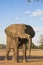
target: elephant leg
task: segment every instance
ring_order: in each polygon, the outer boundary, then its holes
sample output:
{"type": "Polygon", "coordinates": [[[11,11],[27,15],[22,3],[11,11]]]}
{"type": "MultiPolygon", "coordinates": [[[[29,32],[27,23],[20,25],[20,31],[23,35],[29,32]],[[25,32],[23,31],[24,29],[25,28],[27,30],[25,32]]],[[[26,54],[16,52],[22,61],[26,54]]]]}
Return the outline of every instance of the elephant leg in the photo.
{"type": "Polygon", "coordinates": [[[5,59],[7,59],[10,51],[10,47],[8,43],[6,46],[6,55],[5,59]]]}
{"type": "Polygon", "coordinates": [[[13,60],[16,62],[18,62],[18,59],[19,51],[16,45],[14,48],[13,60]],[[16,47],[16,48],[15,49],[15,47],[16,47]]]}
{"type": "Polygon", "coordinates": [[[15,62],[18,62],[18,49],[16,45],[15,52],[15,62]]]}
{"type": "Polygon", "coordinates": [[[18,39],[16,39],[15,43],[14,41],[15,45],[15,51],[14,56],[15,54],[14,58],[15,56],[15,62],[18,62],[18,52],[19,54],[18,47],[18,39]]]}
{"type": "Polygon", "coordinates": [[[10,39],[11,38],[7,37],[7,41],[6,48],[6,54],[5,61],[7,59],[10,51],[10,39]]]}
{"type": "Polygon", "coordinates": [[[30,36],[29,41],[29,57],[31,54],[31,50],[32,38],[30,36]]]}
{"type": "Polygon", "coordinates": [[[23,62],[26,62],[26,44],[23,44],[23,62]]]}
{"type": "Polygon", "coordinates": [[[5,59],[8,59],[8,54],[9,56],[10,49],[8,50],[7,51],[5,59]]]}
{"type": "Polygon", "coordinates": [[[13,59],[15,62],[15,48],[14,46],[13,51],[14,51],[13,55],[13,59]]]}

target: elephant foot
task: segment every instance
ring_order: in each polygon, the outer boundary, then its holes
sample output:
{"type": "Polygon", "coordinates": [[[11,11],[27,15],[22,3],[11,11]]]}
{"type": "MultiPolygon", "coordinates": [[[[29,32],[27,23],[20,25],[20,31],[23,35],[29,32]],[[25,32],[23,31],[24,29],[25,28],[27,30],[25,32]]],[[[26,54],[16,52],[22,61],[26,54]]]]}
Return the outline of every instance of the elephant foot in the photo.
{"type": "Polygon", "coordinates": [[[7,61],[8,61],[8,58],[6,56],[4,60],[7,61]]]}
{"type": "Polygon", "coordinates": [[[12,61],[14,61],[16,63],[20,62],[18,60],[18,59],[13,58],[12,61]]]}
{"type": "Polygon", "coordinates": [[[16,61],[14,57],[12,60],[15,61],[16,61]]]}
{"type": "Polygon", "coordinates": [[[18,61],[18,60],[14,58],[11,60],[14,61],[16,64],[18,61]]]}
{"type": "Polygon", "coordinates": [[[23,62],[26,62],[26,60],[23,60],[23,62]]]}

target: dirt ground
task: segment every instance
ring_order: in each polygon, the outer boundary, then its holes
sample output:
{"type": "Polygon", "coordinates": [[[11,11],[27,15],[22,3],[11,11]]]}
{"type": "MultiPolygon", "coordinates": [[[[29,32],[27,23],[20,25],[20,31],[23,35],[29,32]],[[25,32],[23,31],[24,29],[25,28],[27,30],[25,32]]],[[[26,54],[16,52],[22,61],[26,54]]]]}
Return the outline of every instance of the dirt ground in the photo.
{"type": "MultiPolygon", "coordinates": [[[[35,49],[33,50],[32,48],[31,52],[31,56],[32,57],[28,58],[28,62],[23,62],[17,63],[16,64],[14,60],[3,60],[2,61],[1,56],[5,56],[6,54],[6,50],[0,50],[0,65],[21,65],[19,64],[24,65],[43,65],[43,49],[35,49]]],[[[19,55],[21,55],[22,57],[23,54],[21,49],[19,55]]],[[[29,50],[27,50],[27,58],[29,54],[29,50]]],[[[9,55],[13,55],[13,51],[11,51],[9,55]]]]}
{"type": "Polygon", "coordinates": [[[27,62],[23,63],[16,63],[13,61],[2,61],[1,60],[0,65],[43,65],[43,61],[33,62],[29,62],[25,63],[27,62]]]}
{"type": "MultiPolygon", "coordinates": [[[[43,49],[31,49],[31,56],[43,56],[43,49]]],[[[2,49],[4,50],[0,50],[0,57],[2,54],[2,56],[6,54],[7,50],[6,52],[6,49],[2,49]]],[[[23,53],[21,49],[19,49],[19,55],[23,55],[23,53]]],[[[9,54],[9,55],[13,55],[13,51],[12,48],[9,54]]],[[[27,55],[29,55],[29,50],[27,48],[27,55]]]]}

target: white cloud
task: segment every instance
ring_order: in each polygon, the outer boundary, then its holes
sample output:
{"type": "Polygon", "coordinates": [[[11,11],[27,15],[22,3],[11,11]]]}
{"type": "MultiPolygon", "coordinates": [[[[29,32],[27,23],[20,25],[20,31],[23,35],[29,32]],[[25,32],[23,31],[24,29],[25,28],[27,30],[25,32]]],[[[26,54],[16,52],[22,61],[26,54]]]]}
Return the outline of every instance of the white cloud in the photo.
{"type": "Polygon", "coordinates": [[[28,14],[30,13],[30,11],[26,11],[23,13],[28,14]]]}
{"type": "Polygon", "coordinates": [[[35,32],[36,31],[39,31],[39,28],[38,27],[34,27],[35,32]]]}
{"type": "Polygon", "coordinates": [[[32,16],[41,16],[43,14],[43,10],[39,9],[38,9],[32,13],[32,16]]]}
{"type": "Polygon", "coordinates": [[[34,27],[34,30],[37,32],[43,32],[43,27],[39,28],[41,27],[34,27]]]}
{"type": "Polygon", "coordinates": [[[39,18],[42,20],[43,20],[43,17],[39,18]]]}

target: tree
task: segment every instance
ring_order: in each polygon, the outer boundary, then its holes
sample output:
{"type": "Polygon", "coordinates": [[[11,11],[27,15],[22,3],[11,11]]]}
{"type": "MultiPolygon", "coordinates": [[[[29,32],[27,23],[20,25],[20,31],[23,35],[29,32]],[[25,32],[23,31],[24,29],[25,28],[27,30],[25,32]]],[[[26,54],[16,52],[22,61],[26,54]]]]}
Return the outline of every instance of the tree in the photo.
{"type": "Polygon", "coordinates": [[[40,38],[39,43],[43,44],[43,35],[40,35],[40,38]]]}
{"type": "MultiPolygon", "coordinates": [[[[38,49],[38,45],[37,47],[33,42],[31,48],[32,49],[38,49]]],[[[27,50],[29,46],[28,45],[27,43],[27,50]]]]}
{"type": "Polygon", "coordinates": [[[31,48],[34,49],[38,49],[38,45],[37,47],[33,42],[31,48]]]}
{"type": "Polygon", "coordinates": [[[42,49],[43,49],[43,35],[40,35],[40,40],[39,41],[40,45],[39,48],[42,49]]]}
{"type": "Polygon", "coordinates": [[[39,47],[39,49],[43,49],[43,45],[42,43],[39,47]]]}
{"type": "Polygon", "coordinates": [[[6,47],[6,45],[2,44],[0,44],[0,49],[5,49],[6,47]]]}

